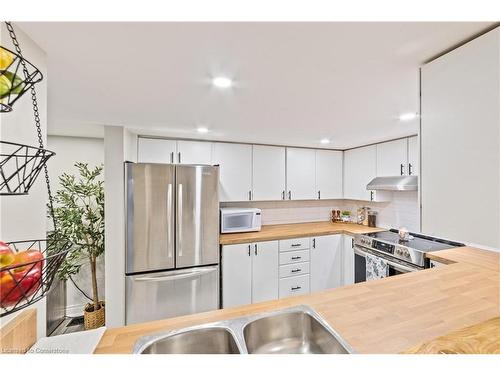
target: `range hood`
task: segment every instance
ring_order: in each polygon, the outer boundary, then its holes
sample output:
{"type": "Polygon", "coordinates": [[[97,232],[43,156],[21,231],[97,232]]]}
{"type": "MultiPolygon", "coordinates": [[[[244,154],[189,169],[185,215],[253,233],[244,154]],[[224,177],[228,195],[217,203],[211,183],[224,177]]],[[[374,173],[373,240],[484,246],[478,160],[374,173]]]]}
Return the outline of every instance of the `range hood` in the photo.
{"type": "Polygon", "coordinates": [[[400,191],[414,191],[418,190],[418,176],[390,176],[386,177],[377,177],[372,180],[367,186],[367,190],[377,190],[400,191]]]}

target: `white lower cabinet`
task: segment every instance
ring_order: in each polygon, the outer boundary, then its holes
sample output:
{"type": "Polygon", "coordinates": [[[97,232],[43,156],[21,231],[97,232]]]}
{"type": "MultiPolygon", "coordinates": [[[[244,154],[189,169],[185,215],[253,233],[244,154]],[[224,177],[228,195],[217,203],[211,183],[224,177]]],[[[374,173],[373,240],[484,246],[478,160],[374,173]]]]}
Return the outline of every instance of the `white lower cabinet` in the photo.
{"type": "Polygon", "coordinates": [[[310,267],[311,283],[310,281],[311,292],[338,287],[342,285],[342,235],[330,235],[326,236],[319,236],[311,239],[312,244],[311,247],[310,261],[311,265],[310,267]]]}
{"type": "Polygon", "coordinates": [[[279,284],[279,297],[282,298],[298,295],[306,294],[310,292],[310,279],[308,274],[300,276],[285,278],[280,279],[279,284]]]}
{"type": "Polygon", "coordinates": [[[222,247],[222,304],[224,308],[259,302],[278,298],[278,241],[269,241],[247,244],[226,245],[222,247]]]}
{"type": "Polygon", "coordinates": [[[354,254],[353,243],[354,237],[347,235],[343,235],[343,246],[342,250],[343,266],[342,285],[349,285],[354,284],[354,254]]]}

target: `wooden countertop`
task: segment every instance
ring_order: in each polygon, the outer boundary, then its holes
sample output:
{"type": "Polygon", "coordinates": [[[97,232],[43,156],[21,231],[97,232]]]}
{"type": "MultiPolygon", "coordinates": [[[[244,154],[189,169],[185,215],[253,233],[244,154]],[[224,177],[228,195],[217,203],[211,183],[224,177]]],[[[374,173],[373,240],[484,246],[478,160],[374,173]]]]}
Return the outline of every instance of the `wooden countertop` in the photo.
{"type": "Polygon", "coordinates": [[[481,323],[464,328],[417,346],[405,352],[407,354],[468,354],[472,353],[477,354],[500,354],[500,316],[481,323]]]}
{"type": "Polygon", "coordinates": [[[329,221],[314,222],[274,225],[263,225],[261,231],[257,232],[236,233],[228,234],[221,234],[219,241],[221,245],[266,241],[281,239],[308,237],[335,234],[343,234],[354,235],[364,233],[371,233],[386,230],[379,228],[373,228],[361,225],[350,223],[333,223],[329,221]]]}
{"type": "Polygon", "coordinates": [[[284,308],[301,304],[309,305],[319,313],[358,353],[400,353],[454,331],[500,316],[500,273],[495,265],[500,263],[500,253],[492,253],[473,248],[459,248],[433,253],[436,258],[449,264],[445,266],[348,286],[311,294],[255,304],[128,326],[108,329],[94,353],[130,353],[136,340],[142,336],[153,333],[284,308]]]}

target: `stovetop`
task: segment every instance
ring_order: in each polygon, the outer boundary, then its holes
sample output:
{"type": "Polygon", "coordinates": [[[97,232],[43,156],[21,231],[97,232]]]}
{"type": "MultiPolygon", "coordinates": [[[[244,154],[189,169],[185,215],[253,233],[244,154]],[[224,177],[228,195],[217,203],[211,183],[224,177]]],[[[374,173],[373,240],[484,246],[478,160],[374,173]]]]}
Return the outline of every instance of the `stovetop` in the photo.
{"type": "Polygon", "coordinates": [[[391,229],[392,230],[368,234],[365,235],[373,238],[397,245],[401,245],[421,252],[428,252],[448,249],[456,247],[464,246],[464,244],[460,243],[437,238],[414,233],[410,233],[411,239],[407,241],[401,241],[397,230],[391,229]]]}
{"type": "Polygon", "coordinates": [[[410,233],[411,238],[407,241],[401,241],[397,230],[391,229],[392,230],[368,234],[359,235],[355,237],[355,244],[371,251],[377,254],[383,254],[420,267],[426,267],[427,261],[424,253],[435,251],[449,249],[456,247],[464,246],[464,244],[414,233],[410,233]]]}

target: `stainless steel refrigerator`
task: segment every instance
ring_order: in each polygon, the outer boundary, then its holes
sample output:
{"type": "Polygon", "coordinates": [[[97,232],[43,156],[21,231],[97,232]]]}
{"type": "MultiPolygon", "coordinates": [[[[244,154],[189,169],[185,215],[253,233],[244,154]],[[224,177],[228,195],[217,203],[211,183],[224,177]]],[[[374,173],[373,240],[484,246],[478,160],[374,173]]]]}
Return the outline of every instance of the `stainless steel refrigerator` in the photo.
{"type": "Polygon", "coordinates": [[[126,324],[141,322],[212,310],[219,308],[219,201],[218,196],[219,170],[218,166],[193,165],[174,165],[126,162],[125,166],[126,172],[126,270],[126,324]]]}

